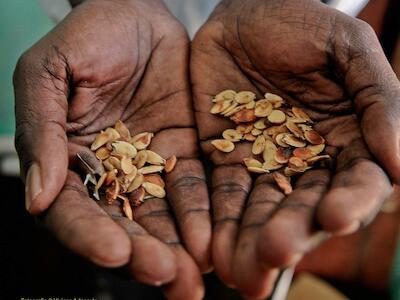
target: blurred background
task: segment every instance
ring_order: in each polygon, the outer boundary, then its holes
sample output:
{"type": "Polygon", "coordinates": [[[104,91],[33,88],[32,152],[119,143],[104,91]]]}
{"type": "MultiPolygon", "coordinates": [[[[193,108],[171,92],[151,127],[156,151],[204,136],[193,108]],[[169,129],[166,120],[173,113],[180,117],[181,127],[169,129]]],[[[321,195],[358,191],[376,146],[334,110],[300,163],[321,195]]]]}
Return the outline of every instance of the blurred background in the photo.
{"type": "MultiPolygon", "coordinates": [[[[128,281],[121,279],[116,269],[115,274],[95,267],[66,251],[41,228],[35,225],[34,220],[24,212],[24,188],[19,178],[19,168],[13,142],[15,125],[12,74],[18,58],[28,48],[45,34],[71,10],[67,0],[15,0],[0,2],[0,188],[4,191],[0,201],[0,208],[3,213],[0,223],[0,299],[10,299],[24,297],[97,297],[97,299],[132,299],[132,295],[137,295],[133,299],[163,299],[158,291],[142,285],[133,285],[128,281]]],[[[393,265],[399,221],[398,199],[393,198],[378,217],[376,221],[363,232],[321,247],[315,251],[317,256],[324,252],[324,247],[337,248],[338,254],[329,256],[326,266],[314,266],[311,259],[299,266],[299,270],[310,271],[324,279],[323,284],[313,277],[303,277],[300,288],[311,283],[318,286],[325,292],[334,291],[330,298],[325,294],[320,294],[319,298],[308,295],[301,299],[389,299],[389,273],[398,272],[393,265]],[[376,267],[364,266],[362,260],[356,275],[353,271],[344,276],[332,266],[332,262],[342,262],[340,255],[344,252],[359,260],[357,248],[370,247],[372,253],[364,253],[364,258],[376,267]],[[374,280],[374,276],[379,276],[382,281],[374,280]],[[383,261],[382,256],[390,258],[383,261]],[[373,238],[377,234],[382,238],[373,238]],[[351,249],[350,244],[356,245],[351,249]]],[[[351,15],[364,20],[372,26],[380,39],[382,46],[399,79],[400,77],[400,0],[325,0],[324,2],[351,15]]],[[[218,0],[165,0],[171,10],[185,25],[191,37],[212,11],[218,0]]],[[[237,294],[221,285],[212,273],[205,278],[208,288],[207,299],[240,299],[237,294]]]]}

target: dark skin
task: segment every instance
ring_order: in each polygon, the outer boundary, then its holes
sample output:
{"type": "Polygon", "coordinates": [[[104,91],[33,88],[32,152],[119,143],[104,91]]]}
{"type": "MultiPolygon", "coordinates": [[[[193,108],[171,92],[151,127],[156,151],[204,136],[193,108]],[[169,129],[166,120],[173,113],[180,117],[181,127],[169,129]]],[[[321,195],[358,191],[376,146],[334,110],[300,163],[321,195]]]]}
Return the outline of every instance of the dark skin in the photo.
{"type": "Polygon", "coordinates": [[[331,235],[352,233],[372,219],[392,190],[391,180],[398,183],[400,178],[399,141],[400,85],[386,59],[375,35],[369,26],[313,0],[266,0],[222,1],[192,42],[191,76],[197,122],[202,149],[214,165],[212,180],[213,233],[212,256],[216,272],[226,284],[237,287],[247,297],[261,299],[269,294],[279,270],[298,262],[304,254],[331,235]],[[314,128],[326,138],[327,152],[336,160],[333,169],[316,169],[308,171],[294,181],[294,192],[286,197],[274,183],[270,175],[251,177],[241,163],[242,159],[251,155],[251,146],[245,143],[237,145],[232,154],[221,153],[210,144],[223,130],[235,126],[230,120],[209,113],[212,97],[224,89],[247,90],[256,92],[259,99],[266,91],[281,95],[292,105],[302,107],[315,121],[314,128]]]}
{"type": "Polygon", "coordinates": [[[113,1],[93,0],[82,3],[56,27],[23,55],[19,62],[14,76],[17,126],[16,145],[20,156],[23,175],[27,175],[27,209],[33,214],[44,212],[42,219],[59,240],[68,248],[102,266],[113,267],[125,265],[134,279],[147,284],[162,286],[166,296],[171,299],[200,299],[204,291],[200,273],[210,269],[210,253],[211,227],[207,190],[202,166],[198,159],[197,139],[188,78],[189,40],[184,29],[172,16],[160,0],[117,0],[113,1]],[[167,200],[152,198],[134,210],[135,221],[123,217],[119,201],[110,206],[100,202],[100,206],[90,198],[88,192],[76,170],[76,152],[86,151],[99,131],[114,124],[119,118],[125,123],[133,135],[145,131],[155,132],[150,148],[166,158],[174,154],[178,157],[178,162],[173,172],[166,175],[167,200]]]}

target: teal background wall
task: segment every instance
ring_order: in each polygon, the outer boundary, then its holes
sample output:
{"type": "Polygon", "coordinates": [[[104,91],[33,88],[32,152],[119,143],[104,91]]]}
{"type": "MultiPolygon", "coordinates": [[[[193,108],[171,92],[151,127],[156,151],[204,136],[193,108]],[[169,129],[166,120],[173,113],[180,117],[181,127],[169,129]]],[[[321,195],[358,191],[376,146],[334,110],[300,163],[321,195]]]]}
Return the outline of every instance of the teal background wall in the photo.
{"type": "Polygon", "coordinates": [[[14,113],[14,98],[12,84],[12,76],[15,65],[20,55],[52,28],[53,23],[39,5],[36,0],[14,0],[10,1],[0,1],[0,136],[12,136],[14,133],[15,122],[14,113]]]}

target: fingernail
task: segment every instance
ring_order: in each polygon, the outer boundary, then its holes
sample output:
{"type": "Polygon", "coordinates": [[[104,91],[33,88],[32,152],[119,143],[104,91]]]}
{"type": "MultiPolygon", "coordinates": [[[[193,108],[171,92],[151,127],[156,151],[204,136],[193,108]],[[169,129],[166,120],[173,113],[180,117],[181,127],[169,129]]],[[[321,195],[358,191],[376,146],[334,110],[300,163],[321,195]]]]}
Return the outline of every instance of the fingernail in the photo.
{"type": "Polygon", "coordinates": [[[33,163],[30,167],[27,173],[25,189],[25,206],[28,211],[30,211],[30,208],[36,197],[41,193],[42,189],[42,185],[39,165],[37,163],[33,163]]]}
{"type": "Polygon", "coordinates": [[[357,231],[361,226],[361,225],[360,221],[353,221],[352,223],[343,229],[336,232],[334,233],[337,235],[348,235],[353,233],[357,231]]]}

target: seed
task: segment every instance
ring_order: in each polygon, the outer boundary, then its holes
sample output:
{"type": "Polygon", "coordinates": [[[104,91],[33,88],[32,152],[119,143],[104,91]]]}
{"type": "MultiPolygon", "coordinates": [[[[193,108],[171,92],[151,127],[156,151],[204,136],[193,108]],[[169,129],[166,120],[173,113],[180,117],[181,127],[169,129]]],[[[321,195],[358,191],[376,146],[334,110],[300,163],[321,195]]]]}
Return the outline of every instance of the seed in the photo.
{"type": "Polygon", "coordinates": [[[256,128],[253,128],[251,132],[252,135],[254,136],[258,136],[262,134],[263,132],[263,131],[256,128]]]}
{"type": "Polygon", "coordinates": [[[148,166],[138,169],[138,172],[144,175],[147,174],[155,173],[160,172],[164,169],[164,166],[151,165],[153,166],[148,166]]]}
{"type": "Polygon", "coordinates": [[[279,126],[274,126],[270,127],[265,130],[267,135],[273,136],[274,134],[283,133],[287,133],[288,131],[288,130],[285,124],[283,124],[279,126]]]}
{"type": "Polygon", "coordinates": [[[126,174],[130,174],[136,167],[132,164],[132,159],[126,156],[123,156],[120,162],[121,163],[121,167],[122,171],[126,174]]]}
{"type": "Polygon", "coordinates": [[[120,185],[118,181],[119,180],[115,180],[110,187],[106,189],[106,199],[108,203],[109,204],[111,204],[115,199],[116,201],[118,194],[119,196],[120,189],[120,185]]]}
{"type": "Polygon", "coordinates": [[[308,149],[312,152],[313,156],[320,154],[325,148],[325,144],[321,144],[319,145],[308,145],[307,148],[308,149]]]}
{"type": "Polygon", "coordinates": [[[253,128],[253,125],[251,124],[247,124],[249,125],[238,125],[236,128],[236,130],[238,133],[244,135],[242,134],[250,133],[253,128]]]}
{"type": "Polygon", "coordinates": [[[136,149],[139,150],[143,150],[147,148],[151,142],[152,139],[154,135],[153,133],[145,132],[144,132],[134,136],[131,140],[131,142],[136,149]]]}
{"type": "Polygon", "coordinates": [[[216,102],[228,100],[234,100],[236,93],[235,91],[231,90],[225,90],[217,94],[213,100],[213,102],[216,102]]]}
{"type": "Polygon", "coordinates": [[[136,176],[130,185],[127,190],[127,193],[130,193],[135,190],[139,188],[143,182],[144,180],[144,176],[142,174],[138,173],[137,174],[136,176]]]}
{"type": "Polygon", "coordinates": [[[241,91],[235,95],[235,101],[240,104],[244,104],[248,103],[252,101],[256,98],[256,96],[253,92],[247,91],[241,91]]]}
{"type": "Polygon", "coordinates": [[[160,156],[160,155],[153,151],[149,150],[145,150],[147,155],[147,159],[146,162],[155,165],[164,165],[166,161],[165,160],[165,159],[160,156]]]}
{"type": "Polygon", "coordinates": [[[257,129],[262,130],[266,128],[265,121],[267,119],[263,118],[261,119],[260,119],[254,123],[254,127],[257,129]]]}
{"type": "Polygon", "coordinates": [[[272,176],[279,187],[285,195],[288,195],[292,193],[293,189],[290,182],[290,179],[287,177],[278,172],[274,172],[272,175],[272,176]]]}
{"type": "Polygon", "coordinates": [[[104,182],[107,187],[109,185],[116,180],[116,176],[118,172],[117,169],[114,169],[107,172],[107,175],[105,179],[105,182],[104,182]]]}
{"type": "Polygon", "coordinates": [[[123,200],[123,210],[125,215],[129,220],[133,220],[133,214],[131,206],[129,202],[128,198],[127,198],[123,196],[118,196],[121,197],[123,200]]]}
{"type": "Polygon", "coordinates": [[[318,134],[319,133],[314,130],[310,130],[312,131],[306,131],[304,134],[306,140],[312,144],[317,145],[325,143],[325,141],[323,137],[318,134]]]}
{"type": "MultiPolygon", "coordinates": [[[[230,106],[225,109],[225,110],[221,112],[222,115],[226,116],[231,113],[231,112],[236,110],[236,109],[239,104],[236,102],[232,102],[230,106]]],[[[239,108],[238,112],[240,110],[239,108]]]]}
{"type": "Polygon", "coordinates": [[[136,165],[137,168],[142,168],[145,164],[147,160],[147,152],[144,150],[142,150],[138,152],[134,160],[133,159],[133,164],[136,165]]]}
{"type": "Polygon", "coordinates": [[[279,169],[283,167],[283,166],[284,165],[280,164],[274,160],[270,160],[272,161],[268,161],[264,162],[263,166],[262,168],[266,170],[271,171],[279,169]]]}
{"type": "Polygon", "coordinates": [[[149,182],[157,185],[163,188],[165,187],[165,183],[164,181],[159,174],[147,174],[149,175],[144,175],[144,182],[149,182]]]}
{"type": "Polygon", "coordinates": [[[112,146],[113,150],[111,154],[123,157],[121,156],[126,156],[132,158],[133,158],[136,156],[137,152],[136,148],[132,145],[129,143],[125,141],[116,141],[112,143],[112,146]]]}
{"type": "Polygon", "coordinates": [[[160,186],[156,184],[154,184],[150,182],[144,182],[142,185],[146,192],[155,197],[160,198],[164,198],[166,194],[164,189],[160,186]]]}
{"type": "Polygon", "coordinates": [[[289,145],[295,147],[305,147],[306,145],[306,143],[302,140],[298,138],[291,134],[286,134],[283,139],[283,143],[284,142],[289,145]]]}
{"type": "Polygon", "coordinates": [[[250,172],[260,174],[264,173],[268,173],[268,170],[264,169],[265,168],[253,167],[247,167],[247,170],[250,172]]]}
{"type": "Polygon", "coordinates": [[[287,121],[286,124],[286,126],[290,132],[294,134],[295,137],[303,139],[304,138],[303,133],[303,132],[295,123],[291,121],[287,121]]]}
{"type": "MultiPolygon", "coordinates": [[[[227,117],[229,117],[242,110],[247,108],[246,106],[248,105],[242,105],[238,106],[234,105],[236,106],[232,109],[228,108],[226,111],[222,112],[223,115],[227,117]]],[[[236,101],[235,104],[237,104],[236,101]]]]}
{"type": "Polygon", "coordinates": [[[131,192],[129,196],[129,199],[131,206],[135,206],[134,207],[138,206],[142,203],[144,202],[145,191],[143,187],[139,187],[131,192]]]}
{"type": "Polygon", "coordinates": [[[256,137],[250,133],[248,133],[244,135],[244,139],[247,141],[248,141],[252,142],[256,140],[256,137]]]}
{"type": "Polygon", "coordinates": [[[226,129],[228,130],[224,130],[224,132],[222,134],[223,138],[226,140],[233,142],[237,142],[241,140],[243,136],[243,135],[239,133],[234,129],[226,129]]]}
{"type": "Polygon", "coordinates": [[[307,159],[307,163],[312,164],[314,164],[318,162],[330,159],[330,156],[328,155],[320,155],[322,156],[317,156],[307,159]]]}
{"type": "Polygon", "coordinates": [[[280,146],[286,148],[290,147],[290,145],[285,142],[285,139],[287,135],[290,135],[287,133],[281,133],[274,135],[273,141],[274,139],[276,143],[280,146]]]}
{"type": "Polygon", "coordinates": [[[289,163],[288,162],[290,157],[292,153],[291,149],[285,148],[278,148],[278,149],[275,154],[275,161],[281,164],[289,163]]]}
{"type": "Polygon", "coordinates": [[[238,124],[239,123],[253,122],[258,118],[255,116],[254,109],[245,109],[238,112],[231,117],[231,120],[238,124]]]}
{"type": "Polygon", "coordinates": [[[177,162],[177,157],[174,155],[171,156],[171,157],[166,160],[165,167],[164,169],[166,173],[171,173],[174,168],[177,162]]]}
{"type": "Polygon", "coordinates": [[[102,186],[105,181],[105,180],[107,177],[107,173],[104,173],[99,179],[95,187],[95,190],[99,190],[102,186]]]}
{"type": "Polygon", "coordinates": [[[298,126],[303,132],[304,134],[304,132],[313,130],[311,126],[304,124],[298,124],[298,126]]]}
{"type": "Polygon", "coordinates": [[[109,161],[109,158],[103,161],[103,163],[104,167],[109,171],[113,170],[114,169],[115,169],[114,165],[110,163],[112,162],[109,161]]]}
{"type": "Polygon", "coordinates": [[[273,124],[280,124],[286,121],[286,116],[282,111],[278,110],[273,110],[268,116],[268,121],[273,124]]]}
{"type": "Polygon", "coordinates": [[[298,148],[294,149],[293,154],[294,156],[299,158],[303,160],[306,160],[314,156],[313,152],[307,147],[308,148],[305,148],[301,147],[303,148],[298,148]]]}
{"type": "Polygon", "coordinates": [[[266,117],[270,115],[272,113],[273,109],[273,105],[267,100],[259,100],[261,101],[257,101],[255,107],[255,115],[258,117],[266,117]]]}
{"type": "Polygon", "coordinates": [[[106,148],[108,147],[103,146],[98,149],[97,149],[96,153],[96,157],[100,160],[104,160],[108,158],[110,154],[110,151],[106,148]]]}
{"type": "Polygon", "coordinates": [[[308,121],[306,120],[301,118],[295,117],[287,117],[287,121],[288,121],[298,124],[306,123],[308,121]]]}
{"type": "Polygon", "coordinates": [[[106,132],[101,132],[103,133],[98,134],[95,139],[91,146],[90,150],[94,151],[98,149],[102,146],[106,144],[110,139],[111,138],[110,134],[106,132]]]}
{"type": "Polygon", "coordinates": [[[233,100],[223,100],[225,101],[220,101],[215,103],[212,107],[210,111],[213,114],[218,114],[225,110],[231,105],[232,101],[233,100]]]}
{"type": "Polygon", "coordinates": [[[311,118],[309,117],[307,113],[304,112],[301,108],[297,107],[292,107],[292,111],[295,117],[306,120],[306,121],[311,122],[311,118]]]}
{"type": "Polygon", "coordinates": [[[131,138],[129,129],[126,126],[121,120],[118,120],[115,125],[114,127],[116,131],[120,134],[120,137],[125,141],[129,141],[130,139],[131,138]]]}
{"type": "Polygon", "coordinates": [[[111,138],[111,141],[114,141],[120,138],[121,138],[121,136],[118,131],[111,127],[108,128],[104,131],[109,134],[111,138]]]}
{"type": "Polygon", "coordinates": [[[267,140],[265,141],[265,145],[263,153],[263,158],[265,162],[275,161],[276,151],[277,153],[277,148],[275,144],[271,141],[267,140]]]}
{"type": "Polygon", "coordinates": [[[129,173],[124,177],[126,180],[126,182],[130,184],[134,179],[136,177],[137,173],[138,170],[136,166],[132,165],[132,169],[130,173],[129,173]]]}
{"type": "Polygon", "coordinates": [[[121,164],[119,159],[113,156],[111,156],[106,160],[114,167],[112,168],[116,168],[117,170],[121,170],[121,164]]]}
{"type": "Polygon", "coordinates": [[[252,101],[248,103],[244,105],[243,106],[247,109],[254,109],[256,104],[256,102],[254,101],[252,101]]]}
{"type": "Polygon", "coordinates": [[[256,155],[261,154],[263,151],[265,147],[266,141],[265,137],[263,135],[259,135],[261,136],[258,136],[253,144],[252,149],[252,153],[256,155]]]}
{"type": "Polygon", "coordinates": [[[230,141],[222,139],[216,139],[218,140],[213,140],[211,143],[214,147],[223,152],[224,152],[228,153],[233,151],[235,147],[233,143],[230,141]]]}
{"type": "Polygon", "coordinates": [[[272,104],[274,108],[278,108],[281,107],[284,102],[284,100],[279,96],[275,94],[270,93],[266,93],[264,96],[266,100],[267,100],[272,104]]]}
{"type": "Polygon", "coordinates": [[[245,158],[244,157],[243,162],[246,166],[247,167],[249,167],[262,168],[262,163],[256,159],[252,158],[245,158]]]}

